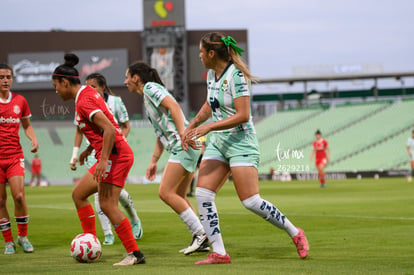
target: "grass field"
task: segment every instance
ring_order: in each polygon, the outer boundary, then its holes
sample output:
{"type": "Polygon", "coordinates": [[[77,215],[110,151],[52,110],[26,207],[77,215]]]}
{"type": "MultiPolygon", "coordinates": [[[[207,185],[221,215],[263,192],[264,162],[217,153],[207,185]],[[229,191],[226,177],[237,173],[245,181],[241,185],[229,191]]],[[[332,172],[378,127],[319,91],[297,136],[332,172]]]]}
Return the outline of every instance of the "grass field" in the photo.
{"type": "MultiPolygon", "coordinates": [[[[226,247],[233,263],[227,265],[195,266],[194,262],[204,258],[207,254],[197,253],[186,257],[177,251],[189,244],[191,237],[177,215],[157,197],[158,185],[127,185],[127,190],[132,194],[144,228],[144,238],[137,242],[147,259],[147,264],[128,267],[115,267],[111,265],[122,259],[125,252],[119,240],[112,246],[104,246],[100,261],[92,264],[78,264],[69,256],[69,245],[73,237],[82,231],[71,198],[71,186],[53,186],[45,188],[26,188],[26,195],[30,214],[29,237],[35,247],[35,253],[25,255],[19,246],[15,255],[0,254],[1,274],[198,274],[414,274],[414,183],[409,183],[403,178],[376,180],[372,179],[337,181],[328,182],[326,189],[320,189],[317,182],[260,182],[262,197],[275,203],[294,224],[303,228],[307,235],[311,250],[308,258],[303,261],[299,258],[292,242],[288,235],[244,209],[238,200],[232,184],[227,182],[216,198],[221,220],[221,227],[226,247]]],[[[99,238],[103,241],[102,232],[97,224],[99,238]]],[[[12,210],[13,206],[9,198],[8,207],[12,210]]],[[[13,221],[13,232],[16,236],[16,227],[13,221]]],[[[4,246],[1,242],[0,249],[3,254],[4,246]]]]}

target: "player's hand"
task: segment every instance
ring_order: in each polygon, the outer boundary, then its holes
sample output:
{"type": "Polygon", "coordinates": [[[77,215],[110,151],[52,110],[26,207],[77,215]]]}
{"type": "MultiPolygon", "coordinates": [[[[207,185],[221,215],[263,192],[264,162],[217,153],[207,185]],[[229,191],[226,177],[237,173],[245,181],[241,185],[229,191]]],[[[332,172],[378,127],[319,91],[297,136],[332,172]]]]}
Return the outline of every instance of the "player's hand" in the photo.
{"type": "Polygon", "coordinates": [[[198,150],[199,149],[203,146],[199,140],[200,137],[204,136],[210,132],[210,128],[209,124],[205,124],[205,125],[200,126],[192,129],[185,133],[185,137],[184,139],[186,144],[187,144],[194,149],[198,150]]]}
{"type": "Polygon", "coordinates": [[[39,147],[38,143],[36,139],[35,139],[31,141],[31,145],[32,147],[31,151],[32,153],[36,153],[37,152],[39,147]]]}
{"type": "Polygon", "coordinates": [[[72,159],[71,163],[70,161],[70,166],[71,170],[75,171],[77,168],[76,164],[77,160],[75,157],[74,159],[72,159]]]}
{"type": "Polygon", "coordinates": [[[84,165],[85,161],[87,161],[88,157],[89,156],[91,152],[87,150],[86,150],[82,152],[79,157],[79,163],[81,166],[84,165]]]}
{"type": "Polygon", "coordinates": [[[157,168],[157,164],[153,162],[151,162],[148,167],[146,171],[146,178],[151,181],[153,181],[155,179],[156,175],[157,168]]]}
{"type": "Polygon", "coordinates": [[[107,166],[107,161],[105,160],[99,160],[99,161],[96,166],[95,169],[94,173],[93,178],[96,182],[100,183],[105,176],[106,176],[105,174],[107,166]]]}

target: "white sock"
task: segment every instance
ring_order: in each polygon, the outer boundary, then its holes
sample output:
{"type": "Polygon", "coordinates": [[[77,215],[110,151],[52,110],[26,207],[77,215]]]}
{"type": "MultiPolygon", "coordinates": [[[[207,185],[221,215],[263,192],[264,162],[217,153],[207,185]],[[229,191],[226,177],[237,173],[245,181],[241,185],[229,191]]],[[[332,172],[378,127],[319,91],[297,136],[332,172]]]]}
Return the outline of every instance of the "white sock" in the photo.
{"type": "Polygon", "coordinates": [[[104,232],[104,235],[112,234],[113,235],[111,228],[111,223],[109,219],[100,208],[99,197],[98,193],[95,193],[95,211],[97,212],[101,225],[102,228],[104,232]]]}
{"type": "Polygon", "coordinates": [[[219,225],[219,219],[218,214],[215,203],[215,194],[214,192],[204,188],[196,187],[196,198],[200,215],[200,220],[202,224],[213,249],[213,251],[221,255],[227,255],[224,245],[219,225]]]}
{"type": "Polygon", "coordinates": [[[190,207],[181,213],[179,215],[182,220],[186,225],[188,229],[192,234],[193,236],[198,235],[205,234],[204,229],[200,221],[197,216],[193,211],[191,207],[190,207]]]}
{"type": "Polygon", "coordinates": [[[132,223],[140,220],[137,213],[134,207],[134,204],[132,198],[129,194],[125,189],[122,189],[122,190],[119,197],[119,201],[126,211],[130,219],[131,224],[132,223]]]}
{"type": "Polygon", "coordinates": [[[261,198],[259,194],[256,194],[242,201],[242,204],[248,209],[266,220],[272,224],[284,230],[292,237],[296,235],[300,231],[285,217],[283,213],[278,210],[273,204],[261,198]]]}

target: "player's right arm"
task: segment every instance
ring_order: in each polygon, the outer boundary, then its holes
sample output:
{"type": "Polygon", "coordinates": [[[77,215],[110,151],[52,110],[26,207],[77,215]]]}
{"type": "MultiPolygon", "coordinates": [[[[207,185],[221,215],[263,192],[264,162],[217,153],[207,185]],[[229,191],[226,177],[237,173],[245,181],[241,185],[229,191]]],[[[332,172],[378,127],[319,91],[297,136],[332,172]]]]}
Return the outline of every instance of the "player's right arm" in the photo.
{"type": "Polygon", "coordinates": [[[146,172],[146,178],[151,181],[155,179],[156,175],[157,167],[157,163],[161,156],[164,150],[164,148],[159,138],[157,138],[153,154],[149,165],[146,172]]]}

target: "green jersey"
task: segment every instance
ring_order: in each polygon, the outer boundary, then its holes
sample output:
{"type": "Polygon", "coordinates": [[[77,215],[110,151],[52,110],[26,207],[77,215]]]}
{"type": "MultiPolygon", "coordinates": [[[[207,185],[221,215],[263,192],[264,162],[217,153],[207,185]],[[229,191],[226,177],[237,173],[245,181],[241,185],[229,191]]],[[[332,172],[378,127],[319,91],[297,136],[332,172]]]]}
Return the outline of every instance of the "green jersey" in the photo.
{"type": "Polygon", "coordinates": [[[112,112],[114,116],[117,123],[124,123],[128,121],[129,121],[128,113],[126,108],[121,98],[116,96],[110,95],[105,93],[104,95],[106,104],[107,104],[109,108],[112,112]]]}
{"type": "MultiPolygon", "coordinates": [[[[233,63],[229,63],[220,78],[216,79],[215,71],[209,69],[207,76],[207,100],[212,110],[212,117],[213,121],[223,120],[236,114],[236,110],[234,104],[234,99],[244,96],[250,96],[250,86],[244,75],[233,63]]],[[[223,133],[233,135],[242,132],[249,134],[256,134],[251,114],[248,122],[241,124],[233,128],[217,131],[223,133]]]]}
{"type": "MultiPolygon", "coordinates": [[[[156,134],[167,151],[170,152],[173,147],[181,144],[180,137],[177,128],[173,119],[168,109],[162,106],[161,105],[162,100],[167,97],[171,97],[175,101],[174,97],[168,92],[166,88],[161,85],[157,83],[151,82],[147,82],[144,86],[143,90],[144,102],[146,114],[148,118],[153,126],[156,134]]],[[[184,126],[188,126],[188,122],[185,117],[183,113],[182,114],[184,121],[184,126]]]]}

